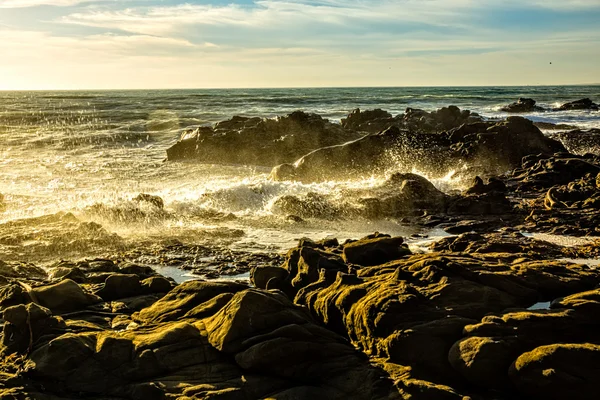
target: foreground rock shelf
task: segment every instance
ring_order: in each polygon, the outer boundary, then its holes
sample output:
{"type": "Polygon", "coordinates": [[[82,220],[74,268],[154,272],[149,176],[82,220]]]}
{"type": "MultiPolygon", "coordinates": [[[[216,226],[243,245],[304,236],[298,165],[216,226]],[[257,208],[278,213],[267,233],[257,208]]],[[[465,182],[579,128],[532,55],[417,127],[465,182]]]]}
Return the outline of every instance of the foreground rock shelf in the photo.
{"type": "Polygon", "coordinates": [[[305,239],[288,252],[284,263],[254,268],[251,275],[252,286],[242,282],[189,281],[178,285],[146,267],[100,259],[47,271],[28,264],[8,263],[1,264],[0,308],[4,323],[1,338],[0,398],[13,399],[431,399],[560,399],[575,395],[579,399],[597,398],[600,354],[597,313],[600,309],[600,271],[578,264],[552,259],[568,253],[564,247],[530,238],[521,241],[513,234],[497,234],[485,236],[461,236],[433,244],[433,253],[412,255],[401,239],[379,234],[341,244],[334,240],[315,242],[305,239]],[[527,310],[539,302],[552,302],[549,309],[527,310]]]}

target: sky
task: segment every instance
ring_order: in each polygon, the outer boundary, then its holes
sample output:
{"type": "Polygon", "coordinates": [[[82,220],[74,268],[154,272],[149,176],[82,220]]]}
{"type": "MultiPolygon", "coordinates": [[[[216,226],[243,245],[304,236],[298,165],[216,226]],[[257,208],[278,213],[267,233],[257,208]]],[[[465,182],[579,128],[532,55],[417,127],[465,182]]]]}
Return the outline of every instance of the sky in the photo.
{"type": "Polygon", "coordinates": [[[600,0],[220,0],[0,0],[0,90],[198,88],[265,87],[421,86],[544,85],[600,83],[600,0]]]}

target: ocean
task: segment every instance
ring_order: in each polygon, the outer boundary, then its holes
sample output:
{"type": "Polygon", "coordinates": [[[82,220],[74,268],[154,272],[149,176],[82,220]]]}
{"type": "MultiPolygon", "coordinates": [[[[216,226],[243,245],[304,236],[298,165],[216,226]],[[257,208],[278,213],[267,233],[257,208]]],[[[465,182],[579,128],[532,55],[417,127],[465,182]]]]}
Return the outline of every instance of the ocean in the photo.
{"type": "MultiPolygon", "coordinates": [[[[0,259],[52,263],[60,259],[99,256],[137,246],[141,252],[152,242],[176,241],[190,244],[215,245],[251,252],[280,252],[291,246],[300,238],[355,238],[377,231],[406,236],[421,232],[418,228],[404,225],[398,221],[348,220],[307,220],[300,224],[288,220],[273,208],[274,202],[283,195],[299,195],[311,192],[342,196],[345,188],[374,186],[383,180],[383,176],[364,177],[357,181],[334,181],[312,184],[268,181],[270,169],[251,165],[206,165],[189,162],[165,162],[167,148],[175,143],[184,129],[211,124],[239,115],[244,116],[275,117],[299,110],[316,113],[337,123],[356,107],[364,110],[381,108],[397,115],[409,107],[431,111],[452,104],[490,118],[506,117],[500,108],[522,97],[534,98],[541,107],[553,107],[566,102],[588,97],[600,102],[600,86],[575,86],[522,87],[350,88],[246,89],[198,90],[0,92],[0,192],[4,197],[4,204],[0,210],[0,259]],[[156,195],[164,199],[165,211],[158,213],[144,212],[131,200],[141,193],[156,195]]],[[[532,120],[574,125],[583,128],[600,128],[600,111],[571,111],[523,114],[532,120]]],[[[453,170],[430,178],[442,191],[461,189],[466,183],[454,178],[453,170]]],[[[443,232],[427,232],[434,237],[443,232]]]]}

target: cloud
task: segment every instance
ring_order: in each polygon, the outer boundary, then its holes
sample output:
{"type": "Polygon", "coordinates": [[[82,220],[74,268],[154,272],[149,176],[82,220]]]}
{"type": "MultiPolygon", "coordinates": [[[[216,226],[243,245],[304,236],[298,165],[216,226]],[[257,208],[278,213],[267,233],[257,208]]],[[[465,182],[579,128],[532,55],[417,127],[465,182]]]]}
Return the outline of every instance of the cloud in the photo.
{"type": "Polygon", "coordinates": [[[53,6],[62,6],[60,7],[72,6],[88,2],[95,1],[113,1],[111,0],[0,0],[0,8],[24,8],[40,6],[46,5],[53,6]]]}

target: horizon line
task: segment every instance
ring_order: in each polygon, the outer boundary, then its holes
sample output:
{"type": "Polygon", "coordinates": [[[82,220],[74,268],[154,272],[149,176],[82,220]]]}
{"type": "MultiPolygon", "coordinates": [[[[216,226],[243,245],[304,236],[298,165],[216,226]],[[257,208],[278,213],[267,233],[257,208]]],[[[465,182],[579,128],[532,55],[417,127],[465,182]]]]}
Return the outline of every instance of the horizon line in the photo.
{"type": "Polygon", "coordinates": [[[568,87],[591,86],[600,86],[600,83],[587,83],[585,84],[552,84],[500,85],[434,85],[428,86],[416,85],[394,86],[381,85],[353,86],[284,86],[262,87],[173,87],[169,88],[165,87],[161,88],[104,88],[50,89],[0,89],[0,92],[46,92],[50,91],[57,92],[64,91],[64,92],[87,91],[146,91],[179,90],[251,90],[304,89],[387,89],[410,88],[491,88],[495,87],[506,88],[529,87],[568,87]]]}

